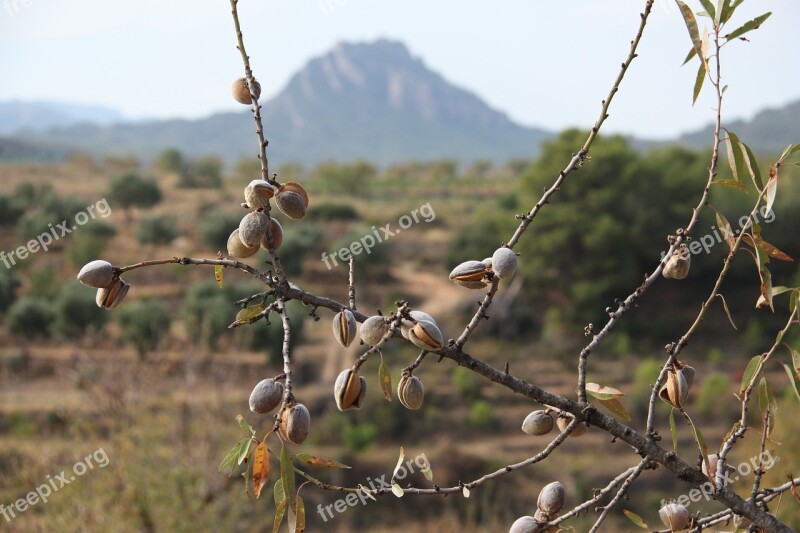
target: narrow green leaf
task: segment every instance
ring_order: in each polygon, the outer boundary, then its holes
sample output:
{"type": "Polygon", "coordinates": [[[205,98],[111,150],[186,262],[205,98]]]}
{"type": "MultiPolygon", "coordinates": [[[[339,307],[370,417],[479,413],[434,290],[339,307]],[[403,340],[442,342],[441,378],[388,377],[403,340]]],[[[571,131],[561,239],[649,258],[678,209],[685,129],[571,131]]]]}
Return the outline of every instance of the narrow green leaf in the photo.
{"type": "Polygon", "coordinates": [[[700,2],[703,7],[710,18],[715,19],[716,17],[716,11],[714,6],[711,2],[710,0],[700,0],[700,2]]]}
{"type": "Polygon", "coordinates": [[[697,54],[700,58],[701,62],[705,63],[705,59],[702,55],[702,44],[696,20],[691,8],[681,0],[675,0],[680,10],[683,17],[693,45],[697,54]]]}
{"type": "Polygon", "coordinates": [[[247,435],[251,437],[255,435],[254,429],[247,423],[243,416],[239,414],[235,417],[240,427],[247,435]]]}
{"type": "Polygon", "coordinates": [[[726,130],[727,136],[725,140],[728,161],[734,178],[740,183],[744,174],[750,172],[744,160],[744,155],[739,138],[732,132],[726,130]]]}
{"type": "Polygon", "coordinates": [[[693,106],[696,102],[702,89],[703,84],[706,76],[706,64],[701,61],[698,71],[693,90],[693,99],[692,104],[693,106]]]}
{"type": "Polygon", "coordinates": [[[711,470],[708,463],[708,451],[706,443],[702,434],[700,430],[696,426],[691,419],[687,415],[687,419],[692,430],[697,444],[700,452],[702,456],[703,462],[706,466],[706,471],[710,472],[711,470]]]}
{"type": "Polygon", "coordinates": [[[799,402],[800,400],[800,386],[797,376],[792,370],[789,366],[784,363],[783,362],[783,366],[789,379],[791,385],[799,402]]]}
{"type": "Polygon", "coordinates": [[[293,511],[296,511],[295,496],[295,476],[293,468],[292,459],[288,449],[285,445],[282,444],[280,465],[281,471],[281,477],[289,508],[293,511]]]}
{"type": "Polygon", "coordinates": [[[282,501],[285,502],[286,498],[285,492],[283,488],[283,483],[282,479],[278,479],[275,483],[273,488],[274,500],[277,507],[282,501]]]}
{"type": "Polygon", "coordinates": [[[596,383],[586,383],[586,392],[590,395],[600,400],[606,400],[623,397],[624,393],[614,388],[600,385],[596,383]]]}
{"type": "Polygon", "coordinates": [[[790,348],[791,353],[792,357],[792,362],[796,373],[800,374],[800,352],[792,348],[790,348]]]}
{"type": "Polygon", "coordinates": [[[223,471],[229,466],[231,466],[231,471],[230,475],[232,475],[233,469],[235,468],[237,459],[242,445],[242,441],[239,441],[236,445],[231,448],[222,461],[218,469],[219,473],[223,471]]]}
{"type": "Polygon", "coordinates": [[[286,511],[287,503],[285,499],[276,504],[276,513],[274,518],[273,529],[273,533],[277,533],[279,530],[284,518],[286,511]]]}
{"type": "Polygon", "coordinates": [[[751,149],[747,144],[740,142],[740,145],[744,151],[746,158],[745,160],[751,177],[758,192],[762,191],[764,187],[757,160],[751,149]]]}
{"type": "MultiPolygon", "coordinates": [[[[773,245],[765,241],[758,235],[753,238],[759,248],[760,247],[769,257],[777,259],[782,261],[793,262],[794,260],[793,258],[779,249],[773,245]]],[[[773,296],[776,294],[773,290],[773,296]]]]}
{"type": "Polygon", "coordinates": [[[251,438],[244,438],[240,443],[240,450],[237,459],[237,464],[241,465],[248,456],[249,456],[252,442],[251,438]]]}
{"type": "Polygon", "coordinates": [[[747,22],[732,32],[723,36],[726,40],[731,40],[741,36],[748,32],[760,27],[760,25],[770,17],[772,13],[771,12],[767,12],[747,22]]]}
{"type": "Polygon", "coordinates": [[[726,238],[726,242],[729,246],[729,250],[732,250],[735,244],[735,239],[733,235],[733,231],[731,226],[729,222],[725,216],[712,205],[708,204],[710,208],[714,211],[716,220],[717,226],[722,233],[727,236],[726,238]]]}
{"type": "Polygon", "coordinates": [[[235,323],[239,324],[243,324],[248,322],[264,311],[265,307],[261,304],[250,306],[243,309],[238,312],[235,319],[235,323]]]}
{"type": "Polygon", "coordinates": [[[761,366],[761,355],[752,357],[745,370],[740,387],[739,394],[740,396],[744,394],[753,381],[754,377],[761,366]]]}
{"type": "Polygon", "coordinates": [[[650,529],[646,522],[640,517],[636,514],[629,510],[623,508],[623,514],[630,520],[638,527],[644,529],[650,529]]]}
{"type": "Polygon", "coordinates": [[[673,445],[673,450],[677,455],[678,451],[678,437],[677,428],[674,415],[674,408],[670,410],[669,422],[673,445]]]}
{"type": "Polygon", "coordinates": [[[601,404],[603,406],[616,416],[625,421],[632,421],[630,415],[621,401],[617,398],[614,398],[606,400],[598,400],[601,404]]]}
{"type": "Polygon", "coordinates": [[[692,47],[682,64],[682,66],[689,62],[693,57],[697,55],[697,50],[693,47],[692,47]]]}
{"type": "Polygon", "coordinates": [[[718,25],[723,23],[730,19],[731,11],[731,4],[730,0],[720,0],[717,9],[717,21],[718,25]]]}
{"type": "Polygon", "coordinates": [[[747,189],[738,181],[733,179],[725,180],[718,179],[712,181],[712,185],[719,185],[738,189],[743,192],[747,193],[747,189]]]}
{"type": "Polygon", "coordinates": [[[335,461],[315,456],[305,453],[300,453],[295,456],[295,458],[310,465],[314,466],[318,466],[327,468],[331,468],[350,469],[351,467],[335,461]]]}
{"type": "Polygon", "coordinates": [[[300,495],[298,495],[296,499],[297,510],[296,513],[296,520],[295,529],[296,533],[303,533],[306,528],[306,519],[304,503],[300,495]]]}

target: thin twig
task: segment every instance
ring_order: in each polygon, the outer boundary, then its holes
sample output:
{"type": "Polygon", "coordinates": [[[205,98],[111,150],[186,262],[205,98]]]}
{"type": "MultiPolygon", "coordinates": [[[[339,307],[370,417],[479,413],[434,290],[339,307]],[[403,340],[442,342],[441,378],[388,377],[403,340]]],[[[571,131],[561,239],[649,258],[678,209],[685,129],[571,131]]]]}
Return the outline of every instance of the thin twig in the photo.
{"type": "Polygon", "coordinates": [[[351,255],[349,262],[349,279],[348,294],[351,311],[356,311],[356,295],[354,271],[354,257],[351,255]]]}

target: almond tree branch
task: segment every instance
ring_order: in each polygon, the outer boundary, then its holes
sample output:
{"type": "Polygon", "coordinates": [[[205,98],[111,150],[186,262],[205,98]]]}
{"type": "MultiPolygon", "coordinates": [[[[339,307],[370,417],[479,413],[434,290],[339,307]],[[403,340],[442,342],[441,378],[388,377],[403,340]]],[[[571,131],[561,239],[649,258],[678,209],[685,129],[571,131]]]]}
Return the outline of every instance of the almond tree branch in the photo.
{"type": "MultiPolygon", "coordinates": [[[[579,168],[588,157],[589,151],[605,121],[609,116],[608,112],[611,104],[631,63],[638,56],[636,52],[653,6],[654,0],[647,0],[643,11],[640,15],[640,23],[635,36],[630,45],[629,53],[623,62],[610,91],[606,98],[602,101],[601,112],[582,147],[572,158],[553,183],[544,193],[539,200],[528,213],[516,217],[522,221],[506,245],[512,249],[538,213],[549,201],[550,197],[559,191],[567,176],[579,168]]],[[[457,347],[463,347],[486,313],[498,288],[498,283],[494,280],[475,315],[456,342],[457,347]]]]}
{"type": "Polygon", "coordinates": [[[629,474],[620,488],[610,502],[604,507],[600,516],[592,527],[589,533],[596,533],[602,523],[607,517],[609,513],[619,502],[622,497],[626,494],[628,489],[632,484],[646,468],[654,468],[649,459],[646,456],[633,471],[629,474]]]}
{"type": "Polygon", "coordinates": [[[631,467],[624,471],[615,478],[604,488],[596,491],[594,497],[582,503],[571,510],[550,522],[546,526],[554,526],[573,517],[578,515],[599,501],[612,491],[630,475],[635,471],[637,467],[631,467]]]}

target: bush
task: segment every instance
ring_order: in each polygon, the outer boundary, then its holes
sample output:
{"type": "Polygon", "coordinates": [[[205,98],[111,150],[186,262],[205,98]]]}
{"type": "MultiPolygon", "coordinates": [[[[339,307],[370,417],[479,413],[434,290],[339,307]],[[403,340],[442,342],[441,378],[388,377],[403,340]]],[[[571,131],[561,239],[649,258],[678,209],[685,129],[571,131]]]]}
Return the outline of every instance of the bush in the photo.
{"type": "Polygon", "coordinates": [[[306,218],[310,220],[342,220],[347,221],[358,220],[359,216],[356,210],[351,205],[337,204],[323,204],[319,205],[315,205],[307,213],[306,218]]]}
{"type": "MultiPolygon", "coordinates": [[[[367,274],[370,270],[374,270],[388,265],[391,257],[391,244],[388,239],[378,242],[375,238],[376,243],[367,254],[365,249],[355,258],[356,272],[363,274],[367,274]]],[[[334,268],[342,268],[347,269],[347,262],[342,259],[339,253],[342,248],[349,248],[354,243],[368,236],[374,237],[374,231],[368,226],[364,224],[357,224],[350,227],[346,234],[345,234],[330,245],[330,254],[336,253],[337,266],[330,262],[334,268]]]]}
{"type": "Polygon", "coordinates": [[[71,283],[64,286],[54,301],[53,308],[55,315],[55,330],[60,334],[71,339],[76,339],[81,337],[91,328],[98,330],[105,325],[108,315],[106,311],[95,304],[95,293],[76,283],[71,283]]]}
{"type": "Polygon", "coordinates": [[[142,244],[164,245],[170,243],[178,237],[179,233],[177,229],[177,220],[171,216],[158,216],[140,220],[138,224],[137,233],[137,240],[142,244]]]}
{"type": "Polygon", "coordinates": [[[0,312],[6,311],[14,302],[16,298],[16,290],[20,284],[18,279],[7,269],[0,268],[0,312]]]}
{"type": "Polygon", "coordinates": [[[720,400],[730,397],[731,384],[726,374],[719,372],[712,372],[704,379],[701,387],[695,402],[695,406],[698,411],[706,415],[719,415],[725,412],[725,408],[730,408],[732,404],[720,400]]]}
{"type": "Polygon", "coordinates": [[[120,310],[117,318],[124,340],[134,348],[142,359],[148,351],[154,351],[169,332],[171,317],[168,307],[159,300],[151,299],[131,302],[120,310]]]}
{"type": "Polygon", "coordinates": [[[480,396],[480,385],[477,378],[473,372],[463,367],[458,366],[453,373],[453,384],[457,392],[465,399],[473,399],[480,396]]]}
{"type": "Polygon", "coordinates": [[[356,453],[365,449],[374,441],[377,434],[377,429],[375,425],[370,423],[362,423],[358,424],[351,424],[344,427],[342,431],[342,440],[347,450],[352,453],[356,453]]]}
{"type": "Polygon", "coordinates": [[[490,404],[484,400],[478,400],[473,403],[466,419],[467,426],[473,429],[480,431],[491,429],[496,424],[492,416],[492,409],[490,404]]]}
{"type": "Polygon", "coordinates": [[[287,275],[294,276],[301,274],[304,261],[320,240],[322,233],[320,229],[316,226],[311,224],[298,225],[283,225],[284,231],[284,239],[278,254],[283,265],[287,275]]]}
{"type": "Polygon", "coordinates": [[[159,203],[162,198],[162,193],[156,182],[153,178],[146,179],[135,173],[127,173],[112,181],[110,187],[109,198],[115,206],[119,206],[126,210],[132,207],[145,208],[151,207],[159,203]]]}
{"type": "MultiPolygon", "coordinates": [[[[83,211],[87,207],[84,202],[71,197],[61,198],[52,193],[44,193],[41,197],[36,199],[32,209],[18,220],[15,232],[18,239],[26,242],[43,233],[50,233],[52,228],[64,221],[70,226],[76,214],[83,211]]],[[[56,234],[60,237],[61,230],[56,229],[56,234]]]]}
{"type": "Polygon", "coordinates": [[[219,188],[222,184],[222,161],[217,157],[209,156],[190,163],[186,169],[182,172],[181,177],[180,186],[188,188],[219,188]]]}
{"type": "Polygon", "coordinates": [[[91,223],[81,227],[80,231],[75,233],[71,241],[69,246],[65,248],[65,254],[71,265],[76,268],[80,268],[90,261],[101,257],[109,240],[116,235],[116,228],[111,224],[96,220],[91,223]]]}
{"type": "Polygon", "coordinates": [[[0,226],[12,226],[16,224],[19,219],[25,213],[25,206],[13,197],[5,196],[0,196],[0,226]]]}
{"type": "Polygon", "coordinates": [[[158,162],[158,166],[163,170],[167,172],[182,172],[184,169],[186,164],[182,154],[178,149],[170,148],[165,150],[159,155],[158,162]]]}
{"type": "MultiPolygon", "coordinates": [[[[250,295],[265,291],[265,286],[258,283],[242,285],[225,284],[223,288],[219,288],[215,282],[211,281],[191,286],[182,304],[181,313],[190,337],[203,341],[211,350],[216,347],[220,339],[224,340],[227,346],[231,344],[231,336],[234,335],[238,345],[247,349],[267,351],[271,362],[280,362],[282,357],[283,332],[278,315],[272,314],[270,318],[271,324],[267,325],[263,320],[231,330],[227,328],[234,320],[239,308],[235,306],[234,302],[250,295]]],[[[291,348],[302,339],[303,325],[308,313],[302,305],[296,302],[287,302],[287,312],[292,325],[291,348]]],[[[260,302],[256,301],[250,304],[255,305],[260,302]]]]}
{"type": "Polygon", "coordinates": [[[50,336],[51,332],[51,326],[54,319],[54,313],[47,301],[28,297],[23,297],[15,302],[9,309],[7,319],[7,326],[10,332],[24,341],[28,341],[38,338],[45,338],[50,336]]]}
{"type": "Polygon", "coordinates": [[[210,211],[208,216],[202,216],[202,222],[200,223],[199,234],[201,242],[209,248],[215,251],[226,251],[227,247],[227,240],[230,235],[238,226],[243,215],[241,212],[237,213],[222,213],[210,211]]]}
{"type": "Polygon", "coordinates": [[[28,295],[37,298],[41,298],[51,300],[56,298],[62,286],[58,275],[58,271],[52,263],[46,263],[40,268],[31,272],[29,276],[30,285],[28,295]]]}

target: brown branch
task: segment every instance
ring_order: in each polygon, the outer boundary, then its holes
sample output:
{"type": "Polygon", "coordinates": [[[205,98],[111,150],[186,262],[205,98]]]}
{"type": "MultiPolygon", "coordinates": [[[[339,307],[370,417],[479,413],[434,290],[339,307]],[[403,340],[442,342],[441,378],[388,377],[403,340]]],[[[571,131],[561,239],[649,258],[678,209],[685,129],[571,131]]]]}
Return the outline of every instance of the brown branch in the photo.
{"type": "Polygon", "coordinates": [[[600,516],[592,527],[589,533],[596,533],[602,523],[607,517],[611,510],[613,510],[623,496],[626,495],[628,489],[631,485],[645,469],[654,467],[650,462],[649,458],[645,457],[627,477],[622,485],[610,502],[604,507],[600,516]]]}

